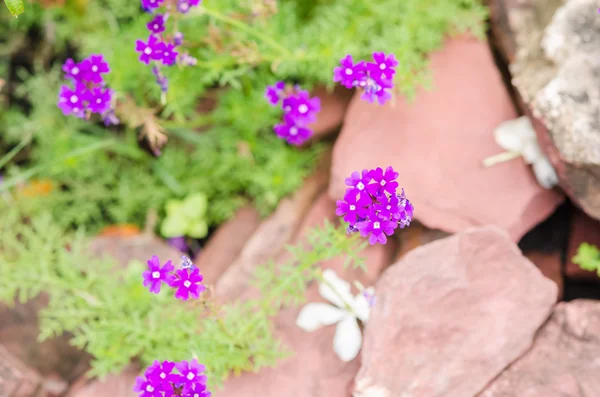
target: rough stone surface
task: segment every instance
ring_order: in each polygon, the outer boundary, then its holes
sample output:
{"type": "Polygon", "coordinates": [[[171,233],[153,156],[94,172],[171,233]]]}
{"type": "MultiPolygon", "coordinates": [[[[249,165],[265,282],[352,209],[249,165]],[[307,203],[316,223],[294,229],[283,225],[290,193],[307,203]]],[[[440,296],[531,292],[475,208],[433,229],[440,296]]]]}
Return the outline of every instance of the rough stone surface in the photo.
{"type": "Polygon", "coordinates": [[[321,138],[335,132],[342,124],[344,117],[352,96],[352,91],[338,85],[331,92],[321,86],[316,87],[311,94],[317,96],[321,99],[321,110],[315,123],[310,125],[314,133],[312,140],[321,138]]]}
{"type": "Polygon", "coordinates": [[[170,246],[163,240],[157,237],[146,234],[141,234],[134,236],[127,237],[121,236],[97,236],[93,238],[90,244],[89,251],[92,255],[105,256],[109,256],[115,259],[120,265],[124,267],[132,260],[136,260],[145,263],[154,255],[158,256],[161,262],[172,260],[174,264],[178,264],[181,254],[178,250],[170,246]]]}
{"type": "Polygon", "coordinates": [[[41,379],[38,373],[23,363],[17,358],[10,353],[7,349],[0,345],[0,397],[31,397],[40,388],[41,379]]]}
{"type": "Polygon", "coordinates": [[[395,261],[397,261],[410,251],[420,246],[439,239],[449,236],[448,233],[438,230],[428,228],[417,221],[411,223],[409,228],[397,231],[400,242],[399,247],[400,247],[395,257],[395,261]]]}
{"type": "Polygon", "coordinates": [[[536,251],[524,252],[525,257],[531,261],[542,273],[546,277],[551,280],[554,281],[558,288],[557,301],[561,300],[564,294],[564,285],[561,252],[559,251],[548,253],[536,251]]]}
{"type": "Polygon", "coordinates": [[[307,178],[303,185],[293,196],[281,200],[275,212],[262,222],[244,246],[238,257],[219,278],[215,286],[215,291],[220,300],[226,301],[235,299],[243,294],[255,268],[260,265],[265,263],[280,252],[286,244],[290,243],[298,231],[304,217],[319,194],[326,188],[328,180],[328,173],[331,156],[330,151],[323,156],[314,174],[307,178]]]}
{"type": "Polygon", "coordinates": [[[38,373],[43,378],[55,379],[56,375],[63,379],[69,381],[84,373],[88,368],[89,356],[69,344],[69,338],[65,335],[48,339],[43,342],[38,341],[39,330],[38,323],[38,311],[47,305],[48,300],[46,295],[42,295],[24,304],[17,303],[11,308],[0,304],[0,344],[13,356],[22,363],[38,373]]]}
{"type": "Polygon", "coordinates": [[[418,92],[415,103],[408,103],[401,99],[396,104],[383,106],[370,104],[355,96],[346,115],[343,128],[335,145],[329,192],[332,198],[340,199],[345,191],[344,181],[353,171],[368,168],[392,166],[400,173],[399,182],[415,207],[415,217],[428,227],[453,232],[480,225],[495,224],[508,230],[513,240],[517,241],[530,229],[551,214],[563,198],[561,194],[541,188],[528,167],[520,158],[488,168],[482,167],[482,160],[501,151],[493,138],[493,131],[502,122],[516,117],[516,113],[504,86],[486,43],[468,38],[459,38],[448,41],[442,50],[431,55],[434,90],[418,92]],[[460,92],[460,100],[455,99],[460,92]]]}
{"type": "Polygon", "coordinates": [[[94,379],[90,379],[83,377],[78,380],[73,386],[66,397],[135,397],[139,395],[132,390],[137,375],[141,372],[140,369],[133,366],[130,366],[120,374],[107,376],[104,380],[94,379]]]}
{"type": "MultiPolygon", "coordinates": [[[[265,397],[350,397],[354,377],[360,365],[360,356],[348,363],[342,362],[332,350],[335,326],[329,326],[311,333],[305,332],[294,324],[301,307],[284,309],[274,320],[275,332],[288,350],[294,352],[293,356],[279,363],[278,367],[261,369],[258,373],[243,373],[227,380],[222,390],[215,390],[214,396],[227,397],[252,396],[257,393],[265,397]]],[[[343,270],[343,258],[337,258],[321,264],[322,268],[334,268],[340,277],[349,281],[359,280],[366,287],[373,285],[381,271],[392,261],[393,241],[391,243],[384,246],[380,245],[368,247],[364,252],[367,262],[367,272],[351,269],[343,270]]],[[[320,226],[325,219],[334,220],[335,203],[324,193],[315,203],[307,214],[296,240],[302,240],[311,227],[320,226]]],[[[318,293],[317,283],[308,286],[306,294],[307,302],[324,301],[318,293]]],[[[246,290],[246,295],[253,294],[246,290]]]]}
{"type": "Polygon", "coordinates": [[[600,322],[600,301],[576,300],[568,303],[558,303],[550,319],[537,334],[532,347],[526,354],[511,365],[477,397],[585,397],[597,396],[600,389],[600,322]]]}
{"type": "Polygon", "coordinates": [[[204,277],[203,283],[213,285],[217,280],[235,260],[242,250],[248,239],[249,239],[260,224],[260,216],[256,209],[251,206],[246,206],[239,209],[231,220],[220,226],[194,260],[195,265],[200,269],[204,277]]]}
{"type": "Polygon", "coordinates": [[[507,366],[530,347],[536,330],[548,317],[556,300],[557,288],[553,282],[545,278],[531,262],[522,256],[521,252],[504,231],[494,226],[471,229],[415,249],[385,271],[376,285],[378,300],[366,327],[362,355],[362,366],[357,376],[354,397],[472,397],[478,393],[507,366]]]}
{"type": "Polygon", "coordinates": [[[557,172],[561,186],[584,211],[596,219],[600,219],[600,124],[598,113],[600,102],[600,24],[598,17],[598,3],[594,0],[529,0],[523,1],[493,0],[492,5],[492,20],[496,22],[493,30],[507,59],[513,61],[510,66],[513,82],[525,105],[525,113],[534,118],[534,124],[541,148],[545,151],[557,172]]]}
{"type": "Polygon", "coordinates": [[[571,223],[571,231],[569,237],[565,271],[567,277],[571,279],[582,280],[587,280],[595,282],[600,282],[600,278],[596,272],[581,269],[577,264],[573,263],[572,259],[576,254],[580,245],[585,242],[592,244],[600,247],[600,222],[591,218],[580,211],[574,213],[571,223]]]}

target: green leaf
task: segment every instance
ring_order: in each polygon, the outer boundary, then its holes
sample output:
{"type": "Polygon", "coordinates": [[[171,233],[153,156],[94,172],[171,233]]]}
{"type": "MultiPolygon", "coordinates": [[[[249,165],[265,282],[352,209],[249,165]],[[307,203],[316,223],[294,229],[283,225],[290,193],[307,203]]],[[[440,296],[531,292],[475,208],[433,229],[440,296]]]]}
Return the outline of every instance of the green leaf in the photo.
{"type": "Polygon", "coordinates": [[[198,219],[203,217],[206,212],[208,203],[206,195],[199,193],[195,193],[197,194],[189,195],[184,201],[183,206],[181,209],[182,213],[189,217],[198,219]]]}
{"type": "Polygon", "coordinates": [[[168,215],[164,220],[161,225],[161,234],[165,237],[170,238],[185,235],[185,232],[188,226],[186,219],[178,214],[173,215],[168,215]]]}
{"type": "Polygon", "coordinates": [[[208,226],[206,222],[205,221],[201,221],[192,225],[187,229],[186,234],[187,235],[194,238],[201,238],[205,237],[208,233],[208,226]]]}
{"type": "Polygon", "coordinates": [[[23,0],[4,0],[7,7],[12,16],[17,17],[24,12],[24,4],[23,0]]]}
{"type": "Polygon", "coordinates": [[[573,258],[573,263],[577,264],[582,269],[590,271],[594,271],[595,270],[600,272],[600,250],[595,246],[588,243],[583,243],[579,246],[577,254],[573,258]]]}

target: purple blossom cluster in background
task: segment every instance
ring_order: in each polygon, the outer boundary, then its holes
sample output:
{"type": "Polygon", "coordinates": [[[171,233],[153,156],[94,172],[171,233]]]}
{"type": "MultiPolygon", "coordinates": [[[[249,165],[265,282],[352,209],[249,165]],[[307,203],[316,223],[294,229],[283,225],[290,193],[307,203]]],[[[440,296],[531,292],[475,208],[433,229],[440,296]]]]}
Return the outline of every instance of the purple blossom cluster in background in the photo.
{"type": "MultiPolygon", "coordinates": [[[[175,32],[169,36],[166,33],[166,24],[169,18],[170,10],[170,5],[167,4],[165,13],[156,13],[146,26],[150,33],[146,41],[141,40],[137,40],[135,50],[140,53],[140,62],[147,64],[154,63],[152,71],[161,90],[165,94],[168,90],[168,79],[161,72],[161,66],[171,66],[177,64],[184,66],[191,66],[196,64],[198,61],[187,53],[182,52],[177,48],[183,44],[183,34],[180,32],[175,32]]],[[[202,0],[178,0],[176,9],[180,13],[187,13],[191,8],[199,5],[202,0]]],[[[152,14],[159,8],[163,6],[164,0],[141,0],[142,8],[152,14]]]]}
{"type": "Polygon", "coordinates": [[[382,52],[375,52],[373,55],[373,62],[360,61],[355,64],[351,55],[346,55],[340,62],[341,66],[335,67],[334,72],[333,81],[338,82],[347,88],[357,87],[363,89],[363,94],[360,98],[372,103],[376,100],[382,105],[393,97],[390,91],[393,87],[393,79],[396,72],[395,69],[398,63],[393,54],[387,55],[382,52]]]}
{"type": "Polygon", "coordinates": [[[158,256],[153,256],[148,262],[148,270],[143,272],[143,285],[148,287],[149,291],[153,293],[158,294],[163,283],[176,290],[175,295],[176,299],[187,300],[190,296],[197,299],[206,288],[202,283],[203,277],[200,273],[199,269],[192,264],[187,257],[184,257],[184,263],[181,269],[174,271],[174,267],[169,259],[161,268],[158,256]]]}
{"type": "Polygon", "coordinates": [[[88,119],[94,113],[100,114],[105,124],[105,125],[118,124],[119,120],[116,118],[112,105],[113,91],[106,87],[103,75],[110,72],[110,68],[103,55],[93,54],[78,63],[71,58],[67,59],[62,68],[65,74],[64,77],[72,82],[73,86],[66,85],[62,85],[60,89],[57,106],[61,109],[64,115],[72,115],[84,119],[88,119]]]}
{"type": "Polygon", "coordinates": [[[205,370],[205,366],[201,364],[195,359],[189,361],[176,362],[164,361],[161,364],[158,360],[145,370],[143,377],[137,377],[133,391],[139,393],[139,397],[169,397],[173,396],[194,397],[211,397],[211,392],[207,390],[207,376],[203,373],[205,370]],[[173,373],[175,369],[178,373],[173,373]]]}
{"type": "Polygon", "coordinates": [[[350,186],[346,191],[343,200],[337,201],[336,215],[344,216],[343,220],[349,223],[348,234],[359,232],[364,237],[369,236],[369,243],[373,245],[378,243],[385,244],[388,236],[392,235],[397,227],[403,228],[409,226],[413,216],[414,207],[407,198],[403,188],[401,194],[397,194],[398,182],[397,183],[398,173],[390,166],[385,169],[378,168],[371,170],[363,170],[362,173],[353,172],[351,176],[345,180],[346,185],[350,186]]]}
{"type": "Polygon", "coordinates": [[[309,139],[313,134],[312,130],[307,127],[310,123],[315,122],[317,113],[321,110],[320,98],[316,97],[310,98],[308,91],[302,90],[295,86],[293,90],[286,90],[284,81],[280,81],[272,86],[268,86],[265,92],[265,97],[272,106],[276,106],[280,105],[284,112],[282,122],[274,126],[274,131],[279,138],[286,140],[289,144],[299,146],[309,139]]]}

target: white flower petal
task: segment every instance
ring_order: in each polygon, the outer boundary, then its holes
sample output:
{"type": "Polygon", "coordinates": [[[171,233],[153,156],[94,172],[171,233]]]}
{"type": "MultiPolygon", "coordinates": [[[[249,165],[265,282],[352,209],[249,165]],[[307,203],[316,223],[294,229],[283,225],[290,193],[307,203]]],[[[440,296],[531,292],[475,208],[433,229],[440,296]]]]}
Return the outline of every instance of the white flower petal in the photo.
{"type": "Polygon", "coordinates": [[[348,362],[354,359],[360,350],[362,343],[362,337],[360,329],[354,316],[346,316],[336,327],[336,332],[334,337],[333,346],[334,351],[343,362],[348,362]]]}
{"type": "Polygon", "coordinates": [[[328,269],[323,271],[323,277],[326,283],[322,282],[319,283],[319,292],[321,296],[342,309],[347,307],[345,306],[351,304],[353,297],[350,291],[351,287],[349,283],[339,278],[334,270],[328,269]],[[331,289],[334,288],[335,292],[331,289]]]}
{"type": "Polygon", "coordinates": [[[502,123],[495,129],[494,134],[495,139],[499,146],[500,146],[506,150],[515,151],[522,153],[526,144],[533,138],[535,140],[535,132],[531,123],[527,116],[523,116],[516,119],[506,121],[502,123]]]}
{"type": "Polygon", "coordinates": [[[348,313],[328,304],[322,303],[309,303],[303,307],[296,320],[296,325],[306,331],[309,332],[315,331],[323,326],[338,323],[348,313]]]}
{"type": "Polygon", "coordinates": [[[374,287],[369,287],[362,292],[355,296],[352,303],[352,309],[357,318],[361,320],[365,324],[368,320],[371,309],[369,299],[365,295],[365,293],[371,296],[374,294],[374,287]]]}
{"type": "Polygon", "coordinates": [[[545,156],[541,156],[533,165],[533,170],[537,180],[540,185],[546,189],[550,189],[557,185],[559,181],[556,173],[553,167],[549,161],[545,156]]]}
{"type": "Polygon", "coordinates": [[[523,148],[522,155],[524,159],[527,164],[532,164],[536,162],[539,158],[543,157],[543,155],[536,140],[532,140],[527,143],[523,148]]]}

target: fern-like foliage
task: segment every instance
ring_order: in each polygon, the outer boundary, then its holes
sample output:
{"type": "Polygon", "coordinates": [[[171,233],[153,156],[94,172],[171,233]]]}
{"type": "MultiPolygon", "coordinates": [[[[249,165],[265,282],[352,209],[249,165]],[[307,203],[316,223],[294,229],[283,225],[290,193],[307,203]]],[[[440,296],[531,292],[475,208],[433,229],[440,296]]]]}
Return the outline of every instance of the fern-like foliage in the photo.
{"type": "Polygon", "coordinates": [[[20,217],[12,215],[6,217],[0,226],[0,300],[11,305],[15,300],[25,302],[43,292],[49,295],[49,305],[40,312],[41,340],[68,331],[73,335],[72,344],[93,355],[91,376],[117,372],[137,356],[146,365],[157,359],[176,361],[196,357],[207,366],[212,381],[218,384],[230,374],[273,365],[288,353],[273,336],[271,319],[283,305],[296,304],[302,301],[306,284],[313,280],[318,271],[317,263],[342,254],[357,267],[365,264],[358,254],[362,247],[355,238],[347,238],[343,231],[328,224],[312,233],[308,241],[309,247],[290,248],[291,258],[280,266],[266,265],[256,275],[256,284],[262,292],[260,298],[220,306],[211,298],[185,304],[173,297],[166,287],[157,295],[150,294],[143,286],[141,275],[146,265],[136,262],[130,263],[127,268],[120,268],[111,260],[91,257],[86,252],[87,243],[83,233],[66,233],[54,223],[50,214],[42,214],[24,223],[20,217]]]}
{"type": "Polygon", "coordinates": [[[572,258],[573,263],[577,264],[581,269],[589,271],[596,271],[600,278],[600,251],[597,246],[584,242],[578,248],[577,254],[572,258]]]}

